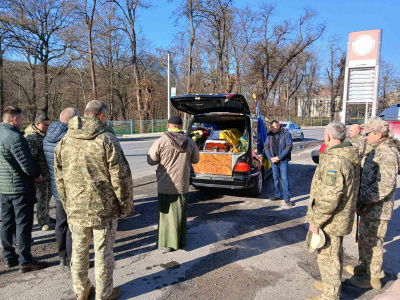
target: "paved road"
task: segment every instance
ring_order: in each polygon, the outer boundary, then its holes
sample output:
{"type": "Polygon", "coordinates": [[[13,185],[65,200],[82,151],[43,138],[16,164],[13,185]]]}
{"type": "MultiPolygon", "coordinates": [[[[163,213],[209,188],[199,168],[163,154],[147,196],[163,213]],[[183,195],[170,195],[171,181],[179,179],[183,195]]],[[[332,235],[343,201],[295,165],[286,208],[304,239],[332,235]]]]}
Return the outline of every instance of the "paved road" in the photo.
{"type": "MultiPolygon", "coordinates": [[[[135,189],[135,215],[120,221],[114,251],[116,264],[113,284],[121,286],[123,293],[121,299],[135,299],[139,300],[168,299],[184,300],[188,299],[209,300],[229,299],[233,300],[254,299],[296,300],[316,296],[320,293],[313,287],[313,282],[320,279],[316,261],[316,253],[311,254],[306,251],[304,241],[307,230],[305,218],[308,202],[310,186],[315,167],[310,158],[310,149],[293,153],[289,174],[292,197],[295,207],[287,208],[282,201],[271,201],[273,185],[270,177],[267,181],[260,198],[248,198],[244,192],[191,192],[188,208],[188,232],[186,249],[162,255],[155,250],[157,226],[157,194],[155,182],[135,189]]],[[[31,300],[43,300],[74,299],[70,273],[58,266],[54,232],[43,232],[35,225],[33,236],[35,243],[32,249],[35,257],[49,262],[51,267],[45,270],[20,275],[16,268],[5,270],[4,261],[0,261],[0,299],[31,300]]],[[[386,290],[400,269],[399,249],[400,211],[400,201],[396,200],[394,214],[385,241],[384,268],[388,275],[383,281],[384,287],[383,291],[355,289],[347,283],[350,275],[344,272],[343,299],[353,299],[372,300],[377,294],[386,290]]],[[[357,253],[353,238],[350,234],[345,239],[345,264],[354,263],[357,253]]],[[[89,272],[90,280],[94,282],[94,271],[92,266],[89,272]]],[[[143,178],[137,182],[151,181],[154,176],[143,178]]],[[[93,261],[93,249],[91,248],[91,261],[93,261]]],[[[395,199],[400,199],[398,192],[395,199]]]]}
{"type": "MultiPolygon", "coordinates": [[[[122,141],[121,144],[128,161],[131,167],[134,179],[136,179],[144,176],[151,175],[155,173],[156,167],[152,167],[148,165],[146,159],[146,155],[152,144],[157,138],[151,138],[149,139],[140,139],[133,141],[122,141]]],[[[295,140],[294,143],[299,144],[307,142],[319,140],[323,140],[324,134],[324,129],[318,129],[316,130],[304,130],[304,134],[305,138],[302,140],[295,140]]]]}

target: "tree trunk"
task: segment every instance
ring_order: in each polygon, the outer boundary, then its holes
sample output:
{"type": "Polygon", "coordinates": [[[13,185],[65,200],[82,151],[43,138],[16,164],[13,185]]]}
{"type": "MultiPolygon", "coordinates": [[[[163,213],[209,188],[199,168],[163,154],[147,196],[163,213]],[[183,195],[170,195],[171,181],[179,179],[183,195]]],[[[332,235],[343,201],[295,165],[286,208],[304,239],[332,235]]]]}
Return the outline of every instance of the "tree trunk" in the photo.
{"type": "Polygon", "coordinates": [[[4,106],[5,100],[4,93],[4,89],[3,70],[3,57],[4,51],[2,47],[2,40],[0,37],[0,121],[1,121],[3,117],[4,106]]]}

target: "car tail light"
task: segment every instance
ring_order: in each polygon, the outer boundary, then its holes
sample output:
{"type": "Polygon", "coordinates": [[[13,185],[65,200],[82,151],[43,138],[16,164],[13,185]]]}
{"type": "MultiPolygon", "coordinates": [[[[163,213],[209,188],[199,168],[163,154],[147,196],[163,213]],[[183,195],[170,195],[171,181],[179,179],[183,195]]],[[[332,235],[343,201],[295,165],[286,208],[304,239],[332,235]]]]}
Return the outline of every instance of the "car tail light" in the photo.
{"type": "Polygon", "coordinates": [[[237,172],[249,172],[250,170],[250,165],[244,162],[238,162],[235,167],[234,171],[237,172]]]}

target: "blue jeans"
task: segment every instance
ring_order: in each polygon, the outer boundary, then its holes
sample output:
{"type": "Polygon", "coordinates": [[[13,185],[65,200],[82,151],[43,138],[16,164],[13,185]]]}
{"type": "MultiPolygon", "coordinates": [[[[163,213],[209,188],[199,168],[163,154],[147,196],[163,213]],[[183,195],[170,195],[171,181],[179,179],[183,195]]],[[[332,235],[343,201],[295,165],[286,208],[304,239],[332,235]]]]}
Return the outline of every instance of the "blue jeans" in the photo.
{"type": "Polygon", "coordinates": [[[281,193],[280,180],[282,184],[282,185],[284,200],[286,201],[290,200],[290,191],[288,177],[288,162],[280,162],[277,164],[271,162],[272,167],[274,184],[275,192],[275,197],[281,198],[281,193]]]}

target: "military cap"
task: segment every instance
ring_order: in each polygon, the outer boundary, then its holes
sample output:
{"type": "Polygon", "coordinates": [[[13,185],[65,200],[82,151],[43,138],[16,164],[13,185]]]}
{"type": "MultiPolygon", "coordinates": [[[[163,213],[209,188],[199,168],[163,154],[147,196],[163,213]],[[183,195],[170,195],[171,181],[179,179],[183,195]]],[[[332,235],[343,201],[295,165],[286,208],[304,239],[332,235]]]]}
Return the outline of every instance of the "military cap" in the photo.
{"type": "Polygon", "coordinates": [[[319,233],[317,234],[314,233],[310,231],[308,231],[306,238],[306,245],[307,251],[311,253],[320,248],[324,246],[326,241],[325,235],[322,229],[319,229],[319,233]]]}
{"type": "Polygon", "coordinates": [[[362,132],[364,133],[362,134],[367,134],[371,132],[381,132],[383,133],[388,131],[389,129],[389,123],[385,121],[380,118],[370,118],[364,126],[362,132]]]}

